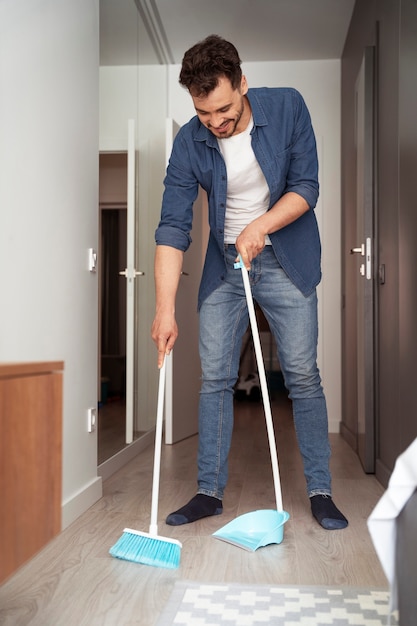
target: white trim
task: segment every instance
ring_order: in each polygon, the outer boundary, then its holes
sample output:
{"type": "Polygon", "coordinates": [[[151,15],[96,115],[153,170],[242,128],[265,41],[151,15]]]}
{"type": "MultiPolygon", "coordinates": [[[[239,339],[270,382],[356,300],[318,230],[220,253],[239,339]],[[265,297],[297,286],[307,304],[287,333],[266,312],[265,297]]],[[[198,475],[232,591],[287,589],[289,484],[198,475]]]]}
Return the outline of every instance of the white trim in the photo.
{"type": "Polygon", "coordinates": [[[162,22],[156,4],[154,0],[135,0],[135,3],[143,21],[144,25],[156,54],[161,65],[166,65],[173,64],[174,60],[162,22]]]}
{"type": "Polygon", "coordinates": [[[81,490],[62,503],[62,531],[66,528],[89,508],[102,497],[102,478],[99,476],[94,479],[81,490]]]}

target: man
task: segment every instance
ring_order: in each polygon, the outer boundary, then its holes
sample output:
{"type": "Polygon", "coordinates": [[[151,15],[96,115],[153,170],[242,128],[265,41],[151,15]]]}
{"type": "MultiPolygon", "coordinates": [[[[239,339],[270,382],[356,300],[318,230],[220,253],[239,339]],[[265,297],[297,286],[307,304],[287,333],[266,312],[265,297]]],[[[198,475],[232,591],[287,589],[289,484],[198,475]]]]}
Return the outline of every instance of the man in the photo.
{"type": "Polygon", "coordinates": [[[321,278],[319,235],[314,210],[318,196],[318,169],[315,139],[308,111],[299,93],[295,89],[271,88],[249,89],[236,47],[216,35],[211,35],[184,54],[179,82],[188,89],[197,115],[178,132],[166,173],[161,220],[156,232],[155,276],[156,292],[156,312],[151,334],[158,350],[158,366],[173,348],[178,332],[175,316],[175,301],[184,253],[190,244],[193,204],[200,184],[208,194],[210,235],[199,293],[200,337],[199,343],[202,372],[199,414],[198,493],[187,504],[167,517],[166,524],[179,525],[222,513],[222,501],[228,474],[228,459],[233,427],[233,389],[237,379],[242,339],[248,325],[248,314],[241,272],[233,269],[239,253],[249,272],[253,296],[265,314],[277,344],[281,367],[293,406],[294,420],[313,516],[326,529],[342,529],[349,523],[331,499],[330,452],[326,403],[317,366],[317,340],[318,332],[316,287],[321,278]]]}

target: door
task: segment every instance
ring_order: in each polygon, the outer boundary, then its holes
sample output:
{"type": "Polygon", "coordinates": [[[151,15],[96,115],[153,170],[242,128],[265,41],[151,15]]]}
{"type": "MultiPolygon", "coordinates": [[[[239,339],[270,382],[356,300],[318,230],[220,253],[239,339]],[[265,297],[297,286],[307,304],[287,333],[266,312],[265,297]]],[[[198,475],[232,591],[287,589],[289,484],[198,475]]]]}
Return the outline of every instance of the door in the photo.
{"type": "Polygon", "coordinates": [[[98,254],[99,290],[99,343],[98,366],[99,370],[98,381],[99,390],[98,419],[98,466],[116,454],[125,446],[126,384],[126,290],[124,281],[119,275],[120,268],[125,266],[127,245],[126,235],[127,231],[127,152],[100,153],[99,196],[100,200],[99,211],[100,236],[98,254]]]}
{"type": "Polygon", "coordinates": [[[135,419],[135,371],[137,344],[135,337],[135,325],[138,321],[135,311],[137,284],[137,278],[144,273],[135,269],[135,251],[137,227],[136,200],[136,167],[135,124],[131,119],[127,124],[128,152],[100,153],[100,222],[101,240],[99,252],[100,290],[100,314],[99,371],[100,393],[98,429],[98,465],[112,458],[144,433],[140,431],[135,419]]]}
{"type": "MultiPolygon", "coordinates": [[[[179,335],[167,365],[165,428],[165,443],[172,444],[195,434],[198,430],[198,408],[201,379],[200,361],[198,347],[198,326],[197,297],[206,245],[204,233],[205,216],[207,207],[204,193],[201,189],[194,206],[194,213],[192,233],[192,244],[185,254],[182,274],[177,294],[176,307],[176,318],[179,330],[179,335]]],[[[168,119],[166,127],[166,149],[167,161],[171,152],[173,140],[179,128],[175,121],[168,119]]]]}
{"type": "Polygon", "coordinates": [[[372,474],[375,470],[375,380],[374,329],[374,284],[375,284],[373,251],[375,247],[374,242],[374,47],[366,48],[356,84],[356,145],[357,167],[357,186],[356,201],[357,239],[350,252],[357,257],[358,270],[357,277],[357,377],[358,401],[357,412],[358,416],[357,433],[358,453],[365,472],[372,474]]]}
{"type": "Polygon", "coordinates": [[[143,272],[135,268],[136,201],[136,158],[135,135],[135,120],[128,120],[128,156],[127,179],[127,241],[126,268],[120,270],[119,274],[125,277],[126,281],[126,444],[133,443],[134,407],[134,370],[136,346],[135,337],[135,294],[136,280],[138,276],[144,276],[143,272]]]}

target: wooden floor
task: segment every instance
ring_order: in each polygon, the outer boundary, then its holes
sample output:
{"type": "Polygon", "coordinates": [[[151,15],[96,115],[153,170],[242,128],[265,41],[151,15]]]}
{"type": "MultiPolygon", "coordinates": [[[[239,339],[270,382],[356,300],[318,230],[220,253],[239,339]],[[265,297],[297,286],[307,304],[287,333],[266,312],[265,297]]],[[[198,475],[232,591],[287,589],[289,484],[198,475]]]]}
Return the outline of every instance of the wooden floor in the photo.
{"type": "Polygon", "coordinates": [[[250,553],[210,537],[213,532],[238,515],[252,510],[274,508],[274,495],[262,403],[241,403],[237,405],[234,436],[230,461],[230,478],[225,498],[223,515],[205,519],[191,525],[173,528],[164,524],[165,516],[195,494],[197,437],[163,449],[158,533],[165,537],[174,537],[182,541],[181,564],[179,570],[170,570],[121,561],[108,556],[109,547],[121,536],[125,525],[148,532],[149,524],[153,450],[147,449],[104,483],[104,497],[56,538],[40,553],[0,587],[0,624],[7,626],[99,626],[128,625],[153,626],[167,600],[176,581],[225,582],[372,587],[388,589],[387,583],[367,531],[366,520],[384,490],[372,475],[364,475],[357,457],[339,435],[331,435],[333,488],[334,499],[350,520],[349,528],[341,531],[324,531],[311,517],[292,421],[290,403],[284,396],[272,400],[285,508],[292,516],[285,526],[283,542],[250,553]]]}

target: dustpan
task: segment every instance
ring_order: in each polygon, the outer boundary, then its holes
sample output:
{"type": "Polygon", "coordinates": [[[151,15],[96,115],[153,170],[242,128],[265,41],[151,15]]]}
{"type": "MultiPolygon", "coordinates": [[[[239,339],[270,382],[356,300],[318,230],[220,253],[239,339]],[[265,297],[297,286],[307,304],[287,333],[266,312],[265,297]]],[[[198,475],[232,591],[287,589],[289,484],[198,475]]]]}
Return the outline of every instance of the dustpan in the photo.
{"type": "Polygon", "coordinates": [[[259,548],[272,544],[279,544],[283,541],[284,531],[284,524],[289,518],[289,514],[285,511],[272,510],[258,510],[244,514],[236,518],[224,526],[213,534],[214,537],[250,551],[255,551],[259,548]]]}
{"type": "Polygon", "coordinates": [[[276,503],[276,510],[258,510],[241,515],[218,530],[213,535],[214,537],[250,551],[254,551],[261,547],[272,544],[278,544],[283,541],[284,533],[284,524],[290,518],[289,513],[283,510],[282,496],[277,453],[273,423],[261,346],[248,273],[240,256],[240,261],[235,264],[235,269],[241,268],[251,326],[259,376],[267,429],[271,459],[276,503]]]}

